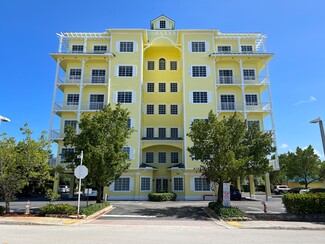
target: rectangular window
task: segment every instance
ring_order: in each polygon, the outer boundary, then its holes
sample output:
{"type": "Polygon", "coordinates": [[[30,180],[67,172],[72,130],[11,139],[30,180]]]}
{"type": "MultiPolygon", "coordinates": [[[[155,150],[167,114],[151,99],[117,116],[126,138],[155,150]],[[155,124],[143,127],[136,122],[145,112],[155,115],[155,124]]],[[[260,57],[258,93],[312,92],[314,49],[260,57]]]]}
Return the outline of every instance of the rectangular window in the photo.
{"type": "Polygon", "coordinates": [[[254,123],[258,123],[257,124],[260,128],[260,122],[257,120],[247,120],[247,126],[249,127],[253,125],[254,123]]]}
{"type": "Polygon", "coordinates": [[[130,189],[130,178],[120,178],[116,180],[115,179],[114,187],[114,191],[129,191],[130,189]]]}
{"type": "Polygon", "coordinates": [[[232,84],[233,82],[233,71],[231,70],[219,70],[219,83],[222,84],[232,84]]]}
{"type": "Polygon", "coordinates": [[[171,128],[171,139],[178,139],[178,128],[171,128]]]}
{"type": "Polygon", "coordinates": [[[98,94],[92,94],[94,95],[90,95],[90,100],[89,109],[94,110],[98,110],[103,109],[104,105],[104,95],[98,94]]]}
{"type": "Polygon", "coordinates": [[[118,92],[117,97],[117,103],[132,103],[132,92],[118,92]]]}
{"type": "Polygon", "coordinates": [[[218,46],[218,53],[231,53],[231,46],[218,46]]]}
{"type": "Polygon", "coordinates": [[[147,107],[147,114],[154,114],[154,105],[152,104],[148,104],[147,107]]]}
{"type": "Polygon", "coordinates": [[[194,178],[195,187],[195,191],[210,191],[210,186],[206,180],[207,179],[201,178],[194,178]]]}
{"type": "Polygon", "coordinates": [[[178,87],[177,83],[173,83],[175,82],[171,83],[170,84],[170,92],[178,92],[178,87]]]}
{"type": "Polygon", "coordinates": [[[192,52],[205,52],[205,42],[192,42],[192,52]]]}
{"type": "Polygon", "coordinates": [[[123,52],[133,52],[134,50],[134,44],[133,42],[123,41],[125,42],[120,42],[120,50],[118,51],[123,52]]]}
{"type": "Polygon", "coordinates": [[[154,161],[154,152],[146,152],[146,163],[153,163],[154,161]]]}
{"type": "Polygon", "coordinates": [[[84,47],[83,45],[72,45],[72,53],[83,53],[84,47]]]}
{"type": "Polygon", "coordinates": [[[175,163],[175,164],[179,163],[179,156],[178,152],[171,152],[171,163],[175,163]]]}
{"type": "Polygon", "coordinates": [[[170,61],[170,70],[177,70],[177,61],[170,61]]]}
{"type": "Polygon", "coordinates": [[[166,21],[165,20],[161,20],[159,24],[160,24],[159,27],[160,25],[160,29],[165,29],[166,27],[166,21]]]}
{"type": "Polygon", "coordinates": [[[127,153],[128,157],[129,160],[130,158],[130,149],[131,151],[130,147],[126,146],[124,147],[123,147],[122,151],[126,153],[127,153]]]}
{"type": "Polygon", "coordinates": [[[205,66],[192,66],[192,77],[207,77],[207,67],[205,66]]]}
{"type": "Polygon", "coordinates": [[[166,92],[166,83],[159,83],[159,92],[166,92]]]}
{"type": "Polygon", "coordinates": [[[80,80],[81,78],[81,69],[70,69],[69,80],[80,80]]]}
{"type": "Polygon", "coordinates": [[[154,70],[155,63],[153,62],[155,61],[149,61],[148,60],[147,65],[148,70],[154,70]]]}
{"type": "Polygon", "coordinates": [[[207,92],[193,92],[193,103],[208,103],[208,99],[207,92]]]}
{"type": "Polygon", "coordinates": [[[257,106],[258,104],[258,99],[256,94],[246,94],[245,97],[246,105],[249,106],[257,106]]]}
{"type": "Polygon", "coordinates": [[[183,182],[183,178],[181,177],[175,177],[174,179],[173,177],[174,185],[174,189],[172,190],[177,191],[183,191],[184,189],[183,182]]]}
{"type": "Polygon", "coordinates": [[[91,84],[92,83],[105,83],[106,70],[104,69],[96,69],[92,70],[91,84]]]}
{"type": "Polygon", "coordinates": [[[153,128],[149,127],[151,128],[146,128],[146,137],[149,139],[153,139],[154,137],[154,128],[153,128]]]}
{"type": "Polygon", "coordinates": [[[107,51],[107,46],[105,45],[94,45],[94,53],[101,54],[108,52],[107,51]]]}
{"type": "Polygon", "coordinates": [[[222,95],[220,96],[221,100],[221,110],[235,110],[235,96],[233,95],[222,95]]]}
{"type": "Polygon", "coordinates": [[[79,103],[79,94],[68,94],[67,97],[67,105],[78,105],[79,103]]]}
{"type": "Polygon", "coordinates": [[[162,115],[166,114],[166,105],[159,105],[159,114],[162,115]]]}
{"type": "Polygon", "coordinates": [[[149,177],[141,177],[141,191],[150,191],[151,178],[149,177]]]}
{"type": "Polygon", "coordinates": [[[179,114],[178,113],[178,105],[176,105],[172,104],[171,106],[170,104],[170,114],[175,115],[179,114]]]}
{"type": "Polygon", "coordinates": [[[127,120],[127,128],[132,128],[132,119],[130,118],[128,119],[127,120]]]}
{"type": "Polygon", "coordinates": [[[158,163],[166,163],[166,152],[159,152],[158,155],[158,163]]]}
{"type": "Polygon", "coordinates": [[[255,80],[255,70],[253,69],[245,69],[243,70],[244,80],[255,80]]]}
{"type": "Polygon", "coordinates": [[[147,92],[154,92],[154,83],[147,83],[147,92]]]}
{"type": "Polygon", "coordinates": [[[253,51],[253,46],[249,45],[245,45],[241,46],[241,52],[244,53],[252,53],[253,51]]]}
{"type": "Polygon", "coordinates": [[[77,120],[65,120],[64,123],[64,128],[65,130],[67,126],[71,126],[75,128],[77,127],[77,120]]]}
{"type": "Polygon", "coordinates": [[[61,158],[61,161],[65,161],[68,155],[74,153],[75,151],[75,149],[73,148],[62,148],[61,151],[61,156],[60,154],[61,158]]]}
{"type": "Polygon", "coordinates": [[[119,66],[118,71],[118,76],[121,77],[132,77],[133,75],[133,66],[119,66]]]}
{"type": "Polygon", "coordinates": [[[159,135],[158,135],[160,139],[165,139],[166,137],[166,128],[159,128],[158,133],[159,131],[159,135]]]}

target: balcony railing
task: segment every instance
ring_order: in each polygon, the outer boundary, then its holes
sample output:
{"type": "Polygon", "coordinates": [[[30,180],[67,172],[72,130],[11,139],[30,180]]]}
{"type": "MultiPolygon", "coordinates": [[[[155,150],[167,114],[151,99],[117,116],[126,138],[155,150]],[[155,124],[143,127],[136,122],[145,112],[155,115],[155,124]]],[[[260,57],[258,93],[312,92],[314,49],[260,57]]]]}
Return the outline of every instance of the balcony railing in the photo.
{"type": "MultiPolygon", "coordinates": [[[[108,82],[106,76],[84,76],[83,79],[82,78],[84,84],[107,84],[108,82]]],[[[62,78],[63,77],[58,77],[57,79],[57,83],[60,84],[79,84],[81,81],[81,75],[69,75],[69,76],[62,78]]]]}
{"type": "Polygon", "coordinates": [[[58,130],[51,130],[50,134],[49,138],[50,136],[50,140],[54,140],[57,139],[62,138],[60,135],[60,131],[58,130]]]}
{"type": "MultiPolygon", "coordinates": [[[[218,84],[227,85],[241,85],[242,83],[242,78],[239,76],[219,76],[218,79],[218,84]]],[[[268,82],[268,81],[267,77],[257,76],[244,76],[244,78],[243,83],[246,85],[256,85],[267,84],[268,82]]]]}
{"type": "Polygon", "coordinates": [[[183,140],[183,138],[181,137],[142,137],[142,140],[151,140],[149,141],[156,140],[183,140]]]}
{"type": "MultiPolygon", "coordinates": [[[[270,112],[272,108],[271,109],[271,105],[268,101],[267,103],[246,103],[246,111],[251,112],[270,112]]],[[[243,111],[244,109],[244,105],[243,103],[227,102],[220,102],[222,103],[218,104],[218,110],[225,111],[243,111]]]]}
{"type": "Polygon", "coordinates": [[[87,51],[80,51],[82,50],[78,51],[74,50],[74,51],[66,49],[64,50],[60,50],[62,51],[58,53],[69,54],[110,54],[112,53],[108,50],[104,51],[97,50],[87,51]]]}
{"type": "MultiPolygon", "coordinates": [[[[78,109],[79,104],[77,103],[68,103],[56,102],[54,106],[54,111],[77,111],[78,109]]],[[[81,106],[81,110],[84,111],[94,110],[94,111],[103,109],[104,105],[104,102],[91,102],[87,103],[82,103],[81,106]]]]}

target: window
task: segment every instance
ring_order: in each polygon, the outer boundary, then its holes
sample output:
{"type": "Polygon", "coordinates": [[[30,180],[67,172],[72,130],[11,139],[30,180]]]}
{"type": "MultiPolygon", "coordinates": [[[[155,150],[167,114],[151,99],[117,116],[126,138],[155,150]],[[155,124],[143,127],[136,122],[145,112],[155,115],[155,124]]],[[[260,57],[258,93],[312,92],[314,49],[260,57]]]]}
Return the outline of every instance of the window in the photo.
{"type": "Polygon", "coordinates": [[[195,187],[195,191],[210,191],[210,186],[206,180],[207,179],[201,178],[194,178],[195,187]]]}
{"type": "Polygon", "coordinates": [[[159,27],[160,25],[160,29],[165,29],[166,27],[166,21],[165,20],[161,20],[159,24],[160,24],[159,27]]]}
{"type": "Polygon", "coordinates": [[[175,115],[179,114],[178,113],[178,105],[176,105],[172,104],[171,106],[170,104],[170,114],[175,115]]]}
{"type": "Polygon", "coordinates": [[[149,177],[141,177],[141,191],[150,191],[151,178],[149,177]]]}
{"type": "Polygon", "coordinates": [[[245,45],[241,46],[241,52],[244,53],[252,53],[253,51],[253,46],[248,45],[245,45]]]}
{"type": "Polygon", "coordinates": [[[103,109],[104,103],[104,95],[94,94],[96,95],[90,95],[90,100],[89,109],[96,110],[103,109]]]}
{"type": "Polygon", "coordinates": [[[166,114],[166,105],[159,105],[159,114],[162,115],[166,114]]]}
{"type": "Polygon", "coordinates": [[[193,103],[208,103],[208,99],[207,92],[193,92],[193,103]]]}
{"type": "Polygon", "coordinates": [[[260,128],[260,121],[256,120],[247,120],[247,126],[249,127],[253,125],[254,123],[258,123],[257,124],[260,128]]]}
{"type": "Polygon", "coordinates": [[[235,96],[233,95],[221,95],[221,110],[235,110],[235,96]]]}
{"type": "Polygon", "coordinates": [[[105,83],[106,70],[104,69],[96,69],[92,70],[91,84],[92,83],[105,83]]]}
{"type": "Polygon", "coordinates": [[[154,161],[154,152],[146,152],[146,163],[153,163],[154,161]]]}
{"type": "Polygon", "coordinates": [[[116,180],[114,184],[114,191],[129,191],[130,189],[130,178],[120,178],[116,180]]]}
{"type": "Polygon", "coordinates": [[[146,128],[146,136],[149,140],[150,139],[154,138],[154,128],[153,128],[149,127],[151,128],[146,128]]]}
{"type": "Polygon", "coordinates": [[[71,126],[75,128],[77,127],[77,120],[65,120],[64,123],[64,130],[65,130],[67,126],[71,126]]]}
{"type": "Polygon", "coordinates": [[[147,65],[148,70],[154,70],[154,65],[155,65],[154,61],[149,61],[148,60],[147,65]]]}
{"type": "Polygon", "coordinates": [[[147,114],[154,114],[154,105],[152,104],[148,104],[147,107],[147,114]]]}
{"type": "Polygon", "coordinates": [[[123,147],[122,151],[126,153],[127,153],[128,157],[129,160],[130,158],[130,149],[131,151],[130,147],[126,146],[127,147],[123,147]]]}
{"type": "Polygon", "coordinates": [[[132,119],[130,118],[128,119],[127,120],[127,128],[133,128],[132,123],[132,119]]]}
{"type": "Polygon", "coordinates": [[[175,164],[179,163],[179,161],[178,156],[179,158],[178,152],[171,152],[171,163],[175,163],[175,164]]]}
{"type": "Polygon", "coordinates": [[[177,61],[170,61],[170,70],[177,70],[177,61]]]}
{"type": "Polygon", "coordinates": [[[119,51],[122,52],[133,52],[134,50],[134,44],[133,42],[123,41],[125,42],[120,42],[120,46],[119,51]]]}
{"type": "Polygon", "coordinates": [[[166,163],[166,152],[159,152],[158,155],[158,163],[166,163]]]}
{"type": "Polygon", "coordinates": [[[256,94],[246,94],[245,97],[246,105],[249,106],[257,106],[258,104],[258,99],[256,94]]]}
{"type": "Polygon", "coordinates": [[[174,139],[178,139],[178,128],[171,128],[171,138],[174,139]]]}
{"type": "Polygon", "coordinates": [[[147,92],[154,92],[154,83],[147,83],[147,92]]]}
{"type": "Polygon", "coordinates": [[[72,45],[72,53],[83,53],[84,46],[82,45],[72,45]]]}
{"type": "Polygon", "coordinates": [[[174,185],[174,189],[172,190],[177,191],[183,191],[183,178],[181,177],[175,177],[174,179],[173,177],[174,185]]]}
{"type": "Polygon", "coordinates": [[[75,151],[75,149],[73,148],[62,148],[61,151],[61,156],[60,154],[61,158],[61,161],[65,161],[68,155],[74,153],[75,151]]]}
{"type": "Polygon", "coordinates": [[[81,69],[70,69],[69,79],[72,80],[80,80],[81,78],[81,69]]]}
{"type": "Polygon", "coordinates": [[[192,66],[192,77],[207,77],[207,67],[205,66],[192,66]]]}
{"type": "Polygon", "coordinates": [[[255,80],[255,70],[253,69],[245,69],[243,70],[244,80],[255,80]]]}
{"type": "Polygon", "coordinates": [[[118,71],[118,76],[121,77],[132,77],[133,75],[133,66],[119,66],[118,71]]]}
{"type": "Polygon", "coordinates": [[[218,46],[218,53],[231,53],[231,46],[218,46]]]}
{"type": "Polygon", "coordinates": [[[159,59],[159,70],[165,70],[166,68],[166,62],[164,58],[160,58],[162,59],[159,59]]]}
{"type": "Polygon", "coordinates": [[[159,83],[159,92],[166,92],[166,83],[159,83]]]}
{"type": "Polygon", "coordinates": [[[173,83],[175,82],[171,83],[170,84],[170,92],[178,92],[178,87],[177,83],[173,83]]]}
{"type": "Polygon", "coordinates": [[[205,42],[192,42],[192,52],[205,52],[206,48],[205,47],[205,42]]]}
{"type": "Polygon", "coordinates": [[[219,83],[222,84],[232,84],[233,82],[233,71],[231,70],[219,70],[219,83]]]}
{"type": "Polygon", "coordinates": [[[107,46],[105,45],[94,45],[94,53],[103,54],[101,53],[106,53],[107,51],[107,46]]]}
{"type": "Polygon", "coordinates": [[[132,103],[132,92],[118,92],[117,95],[117,103],[132,103]]]}
{"type": "Polygon", "coordinates": [[[166,128],[159,128],[158,133],[159,131],[159,135],[158,135],[160,139],[165,139],[166,137],[166,128]]]}
{"type": "Polygon", "coordinates": [[[79,94],[68,94],[67,97],[67,105],[78,105],[79,103],[79,94]]]}

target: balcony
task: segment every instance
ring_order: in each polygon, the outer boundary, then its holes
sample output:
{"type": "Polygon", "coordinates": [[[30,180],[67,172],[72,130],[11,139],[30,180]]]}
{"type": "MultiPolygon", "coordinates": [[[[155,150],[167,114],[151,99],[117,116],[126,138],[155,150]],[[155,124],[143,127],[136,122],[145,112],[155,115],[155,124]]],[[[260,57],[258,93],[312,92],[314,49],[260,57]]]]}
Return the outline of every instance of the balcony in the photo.
{"type": "Polygon", "coordinates": [[[68,76],[63,78],[61,77],[57,77],[57,83],[58,85],[71,84],[80,84],[82,80],[83,84],[90,85],[107,85],[108,83],[108,79],[104,76],[84,76],[83,79],[80,78],[82,78],[81,75],[70,75],[68,76]]]}
{"type": "MultiPolygon", "coordinates": [[[[229,112],[240,111],[244,111],[244,105],[243,103],[227,102],[222,102],[218,104],[218,110],[220,111],[229,112]]],[[[272,110],[271,106],[272,105],[268,102],[264,103],[259,103],[255,104],[251,103],[250,104],[246,104],[246,112],[269,112],[272,110]]]]}
{"type": "Polygon", "coordinates": [[[65,137],[62,135],[60,135],[60,131],[58,130],[51,130],[49,135],[49,139],[51,140],[55,140],[53,141],[62,139],[65,137]]]}
{"type": "MultiPolygon", "coordinates": [[[[242,85],[242,78],[239,76],[218,76],[218,85],[230,85],[228,86],[235,85],[242,85]]],[[[244,85],[266,85],[270,82],[268,82],[268,77],[258,76],[244,76],[244,80],[243,81],[244,85]]]]}
{"type": "MultiPolygon", "coordinates": [[[[68,103],[56,102],[54,105],[54,112],[65,112],[74,111],[78,111],[79,104],[75,102],[68,103]]],[[[97,111],[103,109],[104,105],[105,105],[104,102],[90,102],[88,103],[82,103],[81,106],[81,111],[97,111]]]]}

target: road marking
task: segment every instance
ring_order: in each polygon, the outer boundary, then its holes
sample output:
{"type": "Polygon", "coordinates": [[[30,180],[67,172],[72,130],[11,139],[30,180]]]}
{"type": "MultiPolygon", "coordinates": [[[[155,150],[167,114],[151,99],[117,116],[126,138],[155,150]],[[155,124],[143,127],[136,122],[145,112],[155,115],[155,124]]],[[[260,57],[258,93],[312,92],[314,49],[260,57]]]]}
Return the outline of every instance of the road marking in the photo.
{"type": "Polygon", "coordinates": [[[239,227],[243,226],[238,222],[234,221],[228,221],[230,222],[225,222],[228,224],[234,226],[239,227]]]}
{"type": "Polygon", "coordinates": [[[102,215],[102,217],[109,217],[124,218],[155,218],[158,216],[153,216],[137,215],[111,215],[107,214],[109,215],[102,215]]]}

